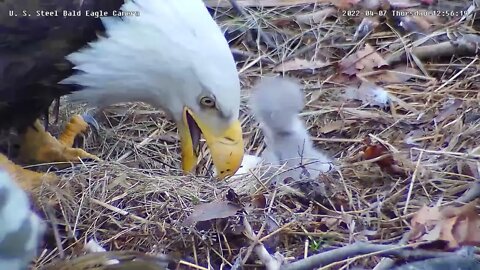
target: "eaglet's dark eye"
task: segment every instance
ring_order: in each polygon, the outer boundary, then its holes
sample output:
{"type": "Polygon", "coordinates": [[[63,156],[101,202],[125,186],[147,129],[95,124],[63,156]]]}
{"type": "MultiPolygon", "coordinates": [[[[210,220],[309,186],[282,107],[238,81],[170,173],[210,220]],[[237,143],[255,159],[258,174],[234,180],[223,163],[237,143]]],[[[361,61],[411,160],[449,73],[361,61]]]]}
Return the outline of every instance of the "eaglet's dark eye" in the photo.
{"type": "Polygon", "coordinates": [[[202,97],[200,100],[201,105],[206,106],[204,107],[208,107],[210,108],[215,107],[215,100],[213,98],[209,97],[202,97]]]}

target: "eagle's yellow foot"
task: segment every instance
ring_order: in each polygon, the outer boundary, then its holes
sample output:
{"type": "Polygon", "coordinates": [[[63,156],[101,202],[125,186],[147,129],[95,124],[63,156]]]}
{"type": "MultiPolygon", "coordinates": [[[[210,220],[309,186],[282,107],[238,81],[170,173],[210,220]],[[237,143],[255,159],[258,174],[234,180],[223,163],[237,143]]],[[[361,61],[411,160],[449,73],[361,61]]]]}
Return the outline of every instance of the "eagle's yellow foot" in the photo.
{"type": "Polygon", "coordinates": [[[48,183],[54,184],[58,181],[58,177],[52,173],[40,173],[25,169],[9,160],[7,157],[0,153],[0,170],[5,170],[19,185],[23,189],[28,192],[30,192],[39,187],[44,181],[48,183]]]}
{"type": "Polygon", "coordinates": [[[58,140],[59,141],[63,144],[69,147],[72,147],[75,139],[78,135],[86,133],[89,128],[89,124],[79,115],[74,115],[67,124],[63,132],[59,135],[58,140]]]}
{"type": "Polygon", "coordinates": [[[71,118],[70,122],[66,126],[64,132],[60,135],[58,140],[45,130],[39,120],[34,123],[33,127],[29,127],[23,136],[19,154],[19,158],[24,162],[35,163],[66,162],[77,162],[81,159],[87,159],[100,160],[97,156],[90,154],[82,149],[72,147],[76,136],[87,131],[90,126],[83,120],[82,116],[77,115],[71,118]]]}

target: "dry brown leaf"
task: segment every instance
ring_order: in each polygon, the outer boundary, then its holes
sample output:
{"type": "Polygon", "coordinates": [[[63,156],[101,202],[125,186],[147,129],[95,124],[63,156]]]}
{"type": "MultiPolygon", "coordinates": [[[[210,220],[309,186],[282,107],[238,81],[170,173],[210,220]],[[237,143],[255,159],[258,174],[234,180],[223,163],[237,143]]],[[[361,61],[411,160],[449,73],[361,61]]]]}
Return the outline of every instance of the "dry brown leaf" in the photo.
{"type": "Polygon", "coordinates": [[[433,241],[438,240],[447,242],[447,248],[452,249],[467,245],[480,245],[480,217],[476,211],[477,200],[460,207],[447,206],[439,210],[439,207],[429,207],[425,206],[420,209],[411,220],[412,233],[411,234],[410,241],[421,240],[433,241]]]}
{"type": "Polygon", "coordinates": [[[256,208],[266,208],[267,206],[267,200],[264,194],[258,194],[254,196],[252,200],[252,205],[256,208]]]}
{"type": "Polygon", "coordinates": [[[237,213],[238,210],[242,210],[240,206],[227,201],[218,201],[196,205],[192,214],[185,220],[184,224],[187,226],[193,225],[201,221],[205,221],[233,216],[237,213]]]}
{"type": "Polygon", "coordinates": [[[458,221],[452,232],[453,235],[458,242],[459,245],[480,245],[480,215],[476,211],[476,206],[479,200],[475,200],[463,206],[458,208],[458,221]]]}
{"type": "MultiPolygon", "coordinates": [[[[410,239],[413,240],[418,239],[426,232],[432,230],[435,224],[443,218],[438,207],[432,207],[424,206],[418,210],[413,217],[410,223],[412,228],[410,239]]],[[[437,230],[439,234],[439,229],[437,229],[437,230]]]]}
{"type": "Polygon", "coordinates": [[[279,65],[273,69],[275,72],[282,72],[299,70],[314,69],[321,68],[329,65],[329,63],[327,63],[320,61],[310,61],[303,59],[295,58],[291,60],[283,63],[279,65]]]}
{"type": "Polygon", "coordinates": [[[459,207],[451,206],[447,206],[443,208],[442,207],[441,213],[444,218],[449,218],[457,216],[466,216],[471,214],[472,212],[475,213],[475,203],[472,203],[472,202],[459,207]]]}
{"type": "Polygon", "coordinates": [[[315,24],[319,23],[323,21],[328,17],[336,14],[337,10],[333,8],[325,8],[318,11],[310,13],[297,15],[295,16],[294,17],[297,22],[307,24],[315,24]]]}
{"type": "Polygon", "coordinates": [[[415,226],[415,224],[430,225],[434,222],[439,221],[443,218],[443,216],[440,211],[439,207],[435,206],[436,207],[429,207],[425,205],[417,211],[411,221],[412,226],[415,226]]]}
{"type": "Polygon", "coordinates": [[[326,218],[322,218],[322,221],[328,229],[333,229],[337,227],[340,223],[341,220],[339,218],[327,217],[326,218]]]}
{"type": "Polygon", "coordinates": [[[371,45],[367,44],[366,43],[364,50],[360,50],[357,52],[358,58],[363,59],[363,61],[360,61],[360,64],[357,63],[357,68],[378,68],[384,66],[388,66],[388,63],[384,60],[382,56],[379,55],[371,45]]]}
{"type": "Polygon", "coordinates": [[[442,240],[447,242],[448,243],[448,247],[453,248],[458,247],[458,242],[456,238],[454,237],[453,233],[453,229],[458,219],[457,217],[453,217],[442,221],[436,225],[436,227],[440,227],[440,234],[438,238],[439,239],[430,239],[433,240],[442,240]]]}
{"type": "Polygon", "coordinates": [[[435,241],[440,239],[441,237],[442,231],[442,227],[440,226],[432,226],[434,227],[430,228],[423,227],[424,231],[418,231],[421,232],[421,237],[418,238],[419,241],[435,241]]]}
{"type": "Polygon", "coordinates": [[[382,56],[376,52],[372,46],[367,43],[364,48],[349,56],[340,61],[339,65],[342,73],[350,75],[355,75],[361,71],[367,72],[368,71],[372,71],[377,68],[388,66],[388,63],[384,60],[382,56]]]}
{"type": "Polygon", "coordinates": [[[453,233],[454,235],[461,245],[471,245],[476,246],[480,245],[480,218],[478,215],[474,217],[469,217],[466,219],[461,221],[461,223],[455,228],[453,233]],[[461,235],[460,232],[464,232],[461,235]]]}
{"type": "MultiPolygon", "coordinates": [[[[454,217],[449,220],[455,220],[455,222],[451,227],[449,232],[451,236],[452,240],[448,241],[449,242],[449,246],[450,248],[454,248],[458,247],[460,243],[464,243],[469,240],[470,240],[471,236],[469,234],[473,233],[473,236],[478,233],[475,232],[470,229],[470,223],[468,218],[464,219],[461,220],[456,217],[454,217]]],[[[478,227],[477,230],[478,232],[478,227]]]]}

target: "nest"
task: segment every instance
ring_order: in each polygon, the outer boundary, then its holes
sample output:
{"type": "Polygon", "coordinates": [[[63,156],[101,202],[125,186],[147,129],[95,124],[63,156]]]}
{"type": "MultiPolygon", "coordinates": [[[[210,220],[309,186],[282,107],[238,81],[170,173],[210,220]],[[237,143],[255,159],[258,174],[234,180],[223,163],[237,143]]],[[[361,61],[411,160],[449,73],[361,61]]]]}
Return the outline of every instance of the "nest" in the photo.
{"type": "MultiPolygon", "coordinates": [[[[237,59],[243,88],[241,115],[247,154],[258,155],[264,146],[263,137],[246,104],[251,86],[258,78],[278,71],[278,66],[296,59],[306,59],[311,62],[328,60],[330,64],[313,68],[296,68],[284,73],[302,81],[308,102],[302,115],[317,146],[336,160],[337,169],[318,180],[328,184],[328,196],[319,201],[300,189],[272,188],[256,170],[243,177],[222,182],[213,180],[211,161],[202,161],[196,176],[182,176],[177,135],[174,126],[163,113],[143,104],[125,104],[105,109],[100,136],[87,139],[86,150],[103,158],[104,162],[76,164],[58,171],[61,180],[58,186],[44,186],[33,198],[52,224],[51,232],[36,263],[39,268],[55,261],[75,258],[85,253],[83,246],[93,238],[108,251],[137,251],[143,254],[165,254],[193,269],[232,267],[240,257],[247,267],[261,267],[255,255],[248,256],[249,241],[234,228],[240,224],[235,217],[208,222],[195,227],[185,226],[184,221],[198,204],[225,200],[231,188],[245,205],[255,205],[247,217],[256,232],[262,228],[264,240],[270,251],[276,251],[293,260],[333,247],[345,246],[359,240],[383,244],[397,243],[408,229],[408,219],[422,206],[436,203],[449,204],[459,197],[476,179],[474,170],[479,168],[480,144],[480,86],[477,78],[479,62],[476,56],[435,57],[427,61],[407,61],[407,67],[421,71],[406,82],[383,84],[383,88],[393,97],[388,107],[383,109],[344,99],[345,84],[331,80],[338,72],[338,62],[360,47],[369,44],[384,56],[392,48],[415,46],[413,38],[399,36],[391,29],[376,31],[357,42],[350,41],[358,25],[341,16],[308,25],[298,23],[298,15],[312,11],[309,5],[262,8],[245,8],[248,18],[238,15],[229,8],[216,8],[215,17],[222,28],[237,34],[231,43],[237,59]],[[405,174],[401,176],[386,173],[376,161],[364,159],[365,138],[385,147],[405,174]],[[249,31],[259,27],[274,43],[275,49],[261,43],[261,36],[249,31]]],[[[461,26],[435,26],[435,35],[444,35],[472,23],[465,20],[461,26]]],[[[358,259],[354,264],[374,266],[380,258],[372,256],[358,259]]],[[[64,119],[80,109],[66,105],[62,111],[64,119]]],[[[321,5],[316,9],[328,8],[321,5]]]]}

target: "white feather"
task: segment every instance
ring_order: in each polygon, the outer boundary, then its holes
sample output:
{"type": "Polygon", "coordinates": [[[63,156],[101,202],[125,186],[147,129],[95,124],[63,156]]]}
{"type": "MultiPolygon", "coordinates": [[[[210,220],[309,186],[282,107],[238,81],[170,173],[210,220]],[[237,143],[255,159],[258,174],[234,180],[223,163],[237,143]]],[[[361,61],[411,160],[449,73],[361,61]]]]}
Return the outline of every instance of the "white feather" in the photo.
{"type": "Polygon", "coordinates": [[[40,237],[43,233],[45,229],[45,225],[38,216],[31,211],[28,198],[25,192],[12,180],[8,174],[0,170],[0,269],[5,269],[16,270],[25,269],[33,258],[38,247],[40,237]],[[26,242],[17,242],[22,240],[26,238],[26,242]],[[5,255],[1,252],[8,250],[5,255]],[[15,239],[20,236],[23,239],[15,239]],[[18,241],[15,243],[11,242],[18,241]]]}
{"type": "Polygon", "coordinates": [[[0,171],[0,189],[7,193],[7,197],[5,203],[0,206],[0,219],[2,224],[0,234],[0,242],[6,237],[7,233],[18,229],[30,213],[29,205],[27,197],[25,193],[19,188],[15,184],[9,177],[5,172],[0,171]]]}
{"type": "Polygon", "coordinates": [[[139,16],[131,16],[102,18],[108,36],[91,43],[90,46],[72,54],[67,57],[80,72],[62,81],[61,83],[82,85],[86,90],[74,92],[70,100],[76,102],[86,102],[93,106],[104,106],[121,102],[142,101],[161,108],[174,115],[178,115],[186,104],[194,108],[200,94],[207,89],[215,94],[219,106],[231,113],[233,118],[237,118],[240,101],[240,86],[236,66],[228,45],[218,26],[212,18],[201,0],[130,0],[121,7],[125,11],[138,11],[139,16]]]}

